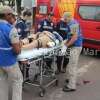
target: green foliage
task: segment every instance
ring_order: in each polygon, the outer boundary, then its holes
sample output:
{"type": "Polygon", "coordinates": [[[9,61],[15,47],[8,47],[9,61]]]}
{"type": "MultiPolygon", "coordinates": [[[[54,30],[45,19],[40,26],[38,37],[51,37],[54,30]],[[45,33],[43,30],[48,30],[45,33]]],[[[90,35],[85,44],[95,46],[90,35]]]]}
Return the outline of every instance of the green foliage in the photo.
{"type": "MultiPolygon", "coordinates": [[[[6,3],[10,6],[12,7],[15,6],[15,0],[0,0],[0,3],[1,1],[4,6],[6,3]]],[[[21,11],[21,0],[16,0],[17,6],[17,11],[20,15],[21,11]]]]}

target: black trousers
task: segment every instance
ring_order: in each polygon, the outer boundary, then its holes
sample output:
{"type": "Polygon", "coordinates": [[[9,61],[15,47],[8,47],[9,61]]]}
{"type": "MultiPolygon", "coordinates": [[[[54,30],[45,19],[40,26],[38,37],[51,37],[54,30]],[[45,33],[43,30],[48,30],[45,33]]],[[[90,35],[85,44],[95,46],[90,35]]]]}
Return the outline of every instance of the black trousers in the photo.
{"type": "Polygon", "coordinates": [[[53,60],[52,58],[46,58],[45,61],[47,66],[51,69],[51,67],[53,60]]]}
{"type": "Polygon", "coordinates": [[[57,69],[60,73],[61,69],[67,69],[66,68],[69,61],[69,58],[65,56],[57,56],[57,69]],[[62,61],[63,61],[63,62],[62,63],[62,61]],[[61,68],[61,67],[62,67],[63,68],[61,68]]]}

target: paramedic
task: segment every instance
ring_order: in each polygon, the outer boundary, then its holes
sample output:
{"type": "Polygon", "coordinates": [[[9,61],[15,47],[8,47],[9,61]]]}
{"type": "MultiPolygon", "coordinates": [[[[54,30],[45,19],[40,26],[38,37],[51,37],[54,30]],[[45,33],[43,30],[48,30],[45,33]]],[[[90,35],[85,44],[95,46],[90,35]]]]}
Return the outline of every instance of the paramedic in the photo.
{"type": "MultiPolygon", "coordinates": [[[[54,13],[53,15],[52,11],[50,14],[49,12],[45,19],[40,22],[38,26],[38,32],[48,31],[52,33],[53,33],[54,29],[54,24],[52,20],[53,20],[54,13]]],[[[51,67],[52,59],[48,59],[47,57],[46,62],[47,65],[50,69],[51,67]]]]}
{"type": "Polygon", "coordinates": [[[55,14],[51,13],[48,13],[48,14],[45,19],[40,22],[38,26],[38,31],[40,32],[44,31],[48,31],[52,33],[54,30],[54,24],[52,20],[53,20],[53,15],[55,14]]]}
{"type": "Polygon", "coordinates": [[[16,25],[17,31],[18,29],[18,34],[20,35],[20,39],[22,39],[27,38],[27,37],[29,34],[29,27],[28,29],[27,25],[26,21],[27,23],[27,18],[25,17],[30,16],[31,16],[31,13],[29,12],[25,12],[27,11],[23,12],[23,18],[19,17],[17,20],[16,25]]]}
{"type": "Polygon", "coordinates": [[[69,62],[67,67],[67,71],[66,80],[65,79],[66,83],[63,88],[64,93],[65,92],[69,92],[77,90],[76,89],[77,73],[78,64],[79,56],[81,52],[82,48],[82,36],[80,26],[78,22],[74,19],[72,17],[71,12],[65,12],[63,16],[63,18],[67,21],[67,25],[68,25],[70,29],[70,33],[69,31],[67,35],[67,40],[62,49],[62,54],[66,53],[66,49],[69,48],[70,48],[70,53],[69,62]]]}
{"type": "MultiPolygon", "coordinates": [[[[69,31],[70,31],[69,26],[67,24],[66,20],[64,18],[60,18],[62,19],[57,23],[56,28],[56,30],[60,35],[63,39],[64,42],[66,40],[66,36],[69,31]]],[[[58,56],[57,57],[57,70],[56,74],[59,74],[60,72],[65,73],[66,72],[66,68],[69,60],[68,55],[60,56],[62,55],[58,56]],[[61,67],[62,67],[62,68],[61,69],[61,67]]]]}
{"type": "Polygon", "coordinates": [[[13,16],[12,17],[13,12],[11,8],[8,6],[0,6],[0,69],[6,73],[8,77],[8,78],[11,82],[12,92],[12,97],[11,97],[12,99],[10,100],[22,100],[22,86],[23,78],[19,67],[17,61],[17,55],[21,52],[21,48],[20,44],[19,37],[15,28],[14,29],[14,25],[11,25],[13,16]]]}

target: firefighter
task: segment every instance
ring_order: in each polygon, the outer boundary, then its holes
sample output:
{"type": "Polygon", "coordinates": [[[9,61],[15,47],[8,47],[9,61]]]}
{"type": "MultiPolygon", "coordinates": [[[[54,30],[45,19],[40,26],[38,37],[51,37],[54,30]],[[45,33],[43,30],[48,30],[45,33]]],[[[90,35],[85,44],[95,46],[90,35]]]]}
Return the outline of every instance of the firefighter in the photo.
{"type": "MultiPolygon", "coordinates": [[[[66,39],[66,35],[70,30],[68,25],[67,24],[66,20],[62,17],[60,21],[57,23],[56,27],[56,31],[60,34],[63,39],[64,42],[66,39]]],[[[68,55],[68,54],[63,56],[59,55],[61,56],[57,56],[57,69],[56,74],[59,74],[60,72],[65,73],[66,71],[66,67],[68,63],[69,60],[68,55]],[[61,69],[61,67],[62,67],[62,68],[61,69]]]]}
{"type": "Polygon", "coordinates": [[[20,39],[23,39],[28,37],[30,30],[30,26],[32,25],[28,25],[27,20],[28,22],[27,18],[31,16],[31,12],[27,11],[26,11],[24,12],[23,13],[23,18],[19,17],[17,20],[15,27],[17,28],[18,32],[19,36],[20,34],[20,39]]]}
{"type": "MultiPolygon", "coordinates": [[[[0,6],[0,69],[6,73],[8,77],[8,78],[11,82],[12,94],[12,99],[10,100],[22,100],[22,86],[23,78],[19,67],[17,61],[17,55],[21,52],[21,48],[19,38],[17,31],[12,24],[13,23],[12,21],[13,17],[13,13],[12,9],[8,6],[0,6]]],[[[1,79],[0,81],[2,81],[1,79]]]]}
{"type": "Polygon", "coordinates": [[[53,15],[55,14],[51,13],[48,13],[48,14],[45,19],[40,22],[38,26],[38,31],[42,32],[43,31],[48,31],[52,33],[54,30],[54,24],[52,20],[53,20],[53,15]]]}
{"type": "Polygon", "coordinates": [[[67,71],[66,80],[65,79],[66,83],[63,88],[64,93],[65,92],[69,92],[77,90],[76,89],[77,74],[78,64],[79,56],[81,52],[82,48],[82,36],[80,26],[78,22],[74,19],[72,17],[71,12],[65,12],[63,16],[63,17],[67,22],[68,27],[69,25],[70,31],[66,36],[67,36],[67,40],[64,45],[62,49],[62,54],[66,53],[66,49],[69,48],[70,48],[70,53],[69,62],[67,67],[67,71]]]}
{"type": "MultiPolygon", "coordinates": [[[[53,33],[55,25],[54,24],[52,20],[53,20],[54,13],[53,15],[52,11],[50,14],[49,12],[45,19],[40,22],[38,26],[38,32],[48,31],[52,33],[53,33]]],[[[48,59],[47,57],[46,62],[47,65],[50,69],[51,67],[52,59],[48,59]]]]}

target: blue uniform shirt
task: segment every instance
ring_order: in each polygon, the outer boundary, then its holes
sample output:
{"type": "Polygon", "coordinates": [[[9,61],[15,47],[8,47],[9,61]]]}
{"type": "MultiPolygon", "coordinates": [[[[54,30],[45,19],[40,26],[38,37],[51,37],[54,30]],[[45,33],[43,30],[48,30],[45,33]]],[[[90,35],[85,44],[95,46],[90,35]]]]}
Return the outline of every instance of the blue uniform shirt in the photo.
{"type": "MultiPolygon", "coordinates": [[[[12,42],[14,42],[14,39],[12,38],[17,38],[18,35],[17,34],[16,35],[17,31],[16,32],[12,25],[7,22],[3,20],[1,21],[0,19],[0,67],[7,67],[11,66],[16,63],[16,57],[17,59],[16,55],[13,50],[12,46],[12,42]]],[[[15,42],[17,42],[16,40],[15,42]]]]}
{"type": "Polygon", "coordinates": [[[73,46],[77,47],[81,47],[82,45],[83,38],[82,35],[79,23],[75,20],[73,19],[72,21],[68,23],[69,28],[70,28],[70,32],[68,32],[67,37],[68,40],[70,40],[72,35],[75,34],[71,32],[73,29],[77,35],[78,33],[78,38],[77,39],[74,43],[73,46]]]}

